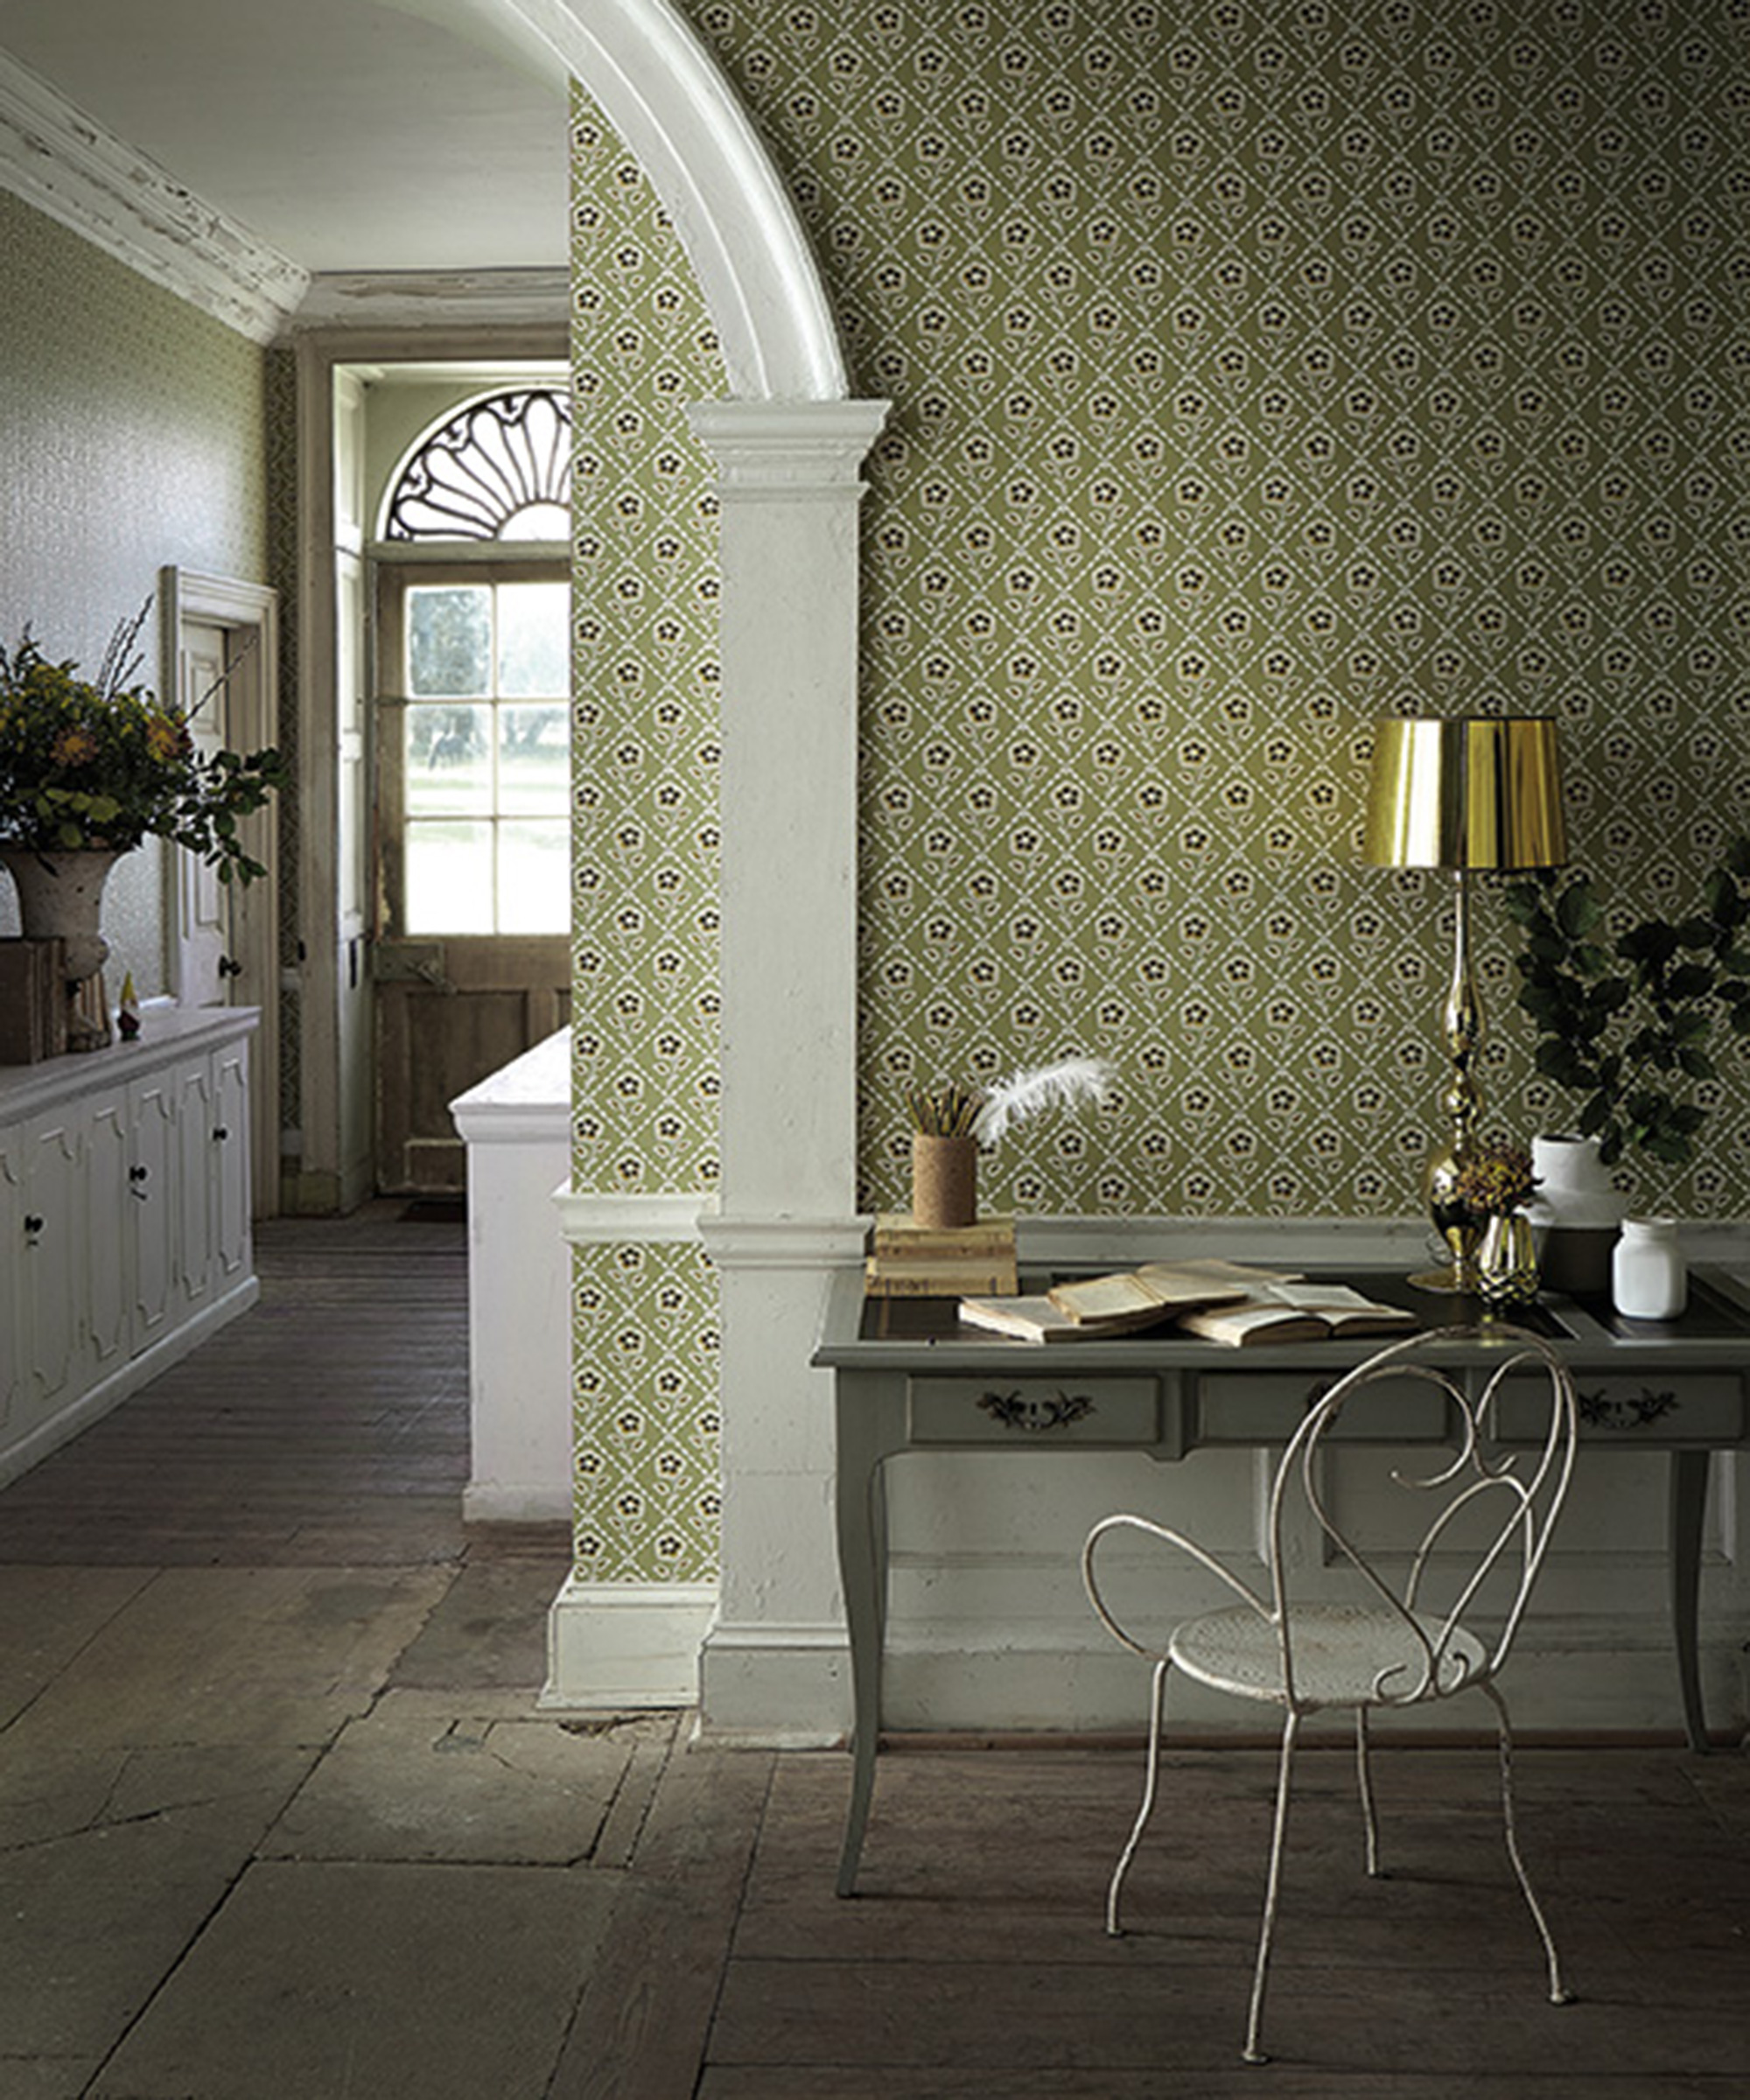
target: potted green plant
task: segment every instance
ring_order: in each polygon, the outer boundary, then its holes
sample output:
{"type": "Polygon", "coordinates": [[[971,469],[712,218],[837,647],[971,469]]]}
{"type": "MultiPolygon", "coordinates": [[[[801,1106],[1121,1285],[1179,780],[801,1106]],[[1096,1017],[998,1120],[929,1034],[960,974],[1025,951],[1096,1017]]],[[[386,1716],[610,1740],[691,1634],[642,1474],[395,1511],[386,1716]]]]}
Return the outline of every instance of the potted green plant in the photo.
{"type": "Polygon", "coordinates": [[[1632,1149],[1668,1166],[1690,1162],[1709,1111],[1690,1088],[1716,1076],[1716,1031],[1721,1023],[1740,1041],[1750,1036],[1750,835],[1736,839],[1707,881],[1699,907],[1684,918],[1648,917],[1611,934],[1590,877],[1583,871],[1540,875],[1508,887],[1506,906],[1523,934],[1517,1003],[1536,1025],[1536,1070],[1578,1098],[1578,1132],[1597,1140],[1600,1158],[1609,1167],[1632,1149]]]}

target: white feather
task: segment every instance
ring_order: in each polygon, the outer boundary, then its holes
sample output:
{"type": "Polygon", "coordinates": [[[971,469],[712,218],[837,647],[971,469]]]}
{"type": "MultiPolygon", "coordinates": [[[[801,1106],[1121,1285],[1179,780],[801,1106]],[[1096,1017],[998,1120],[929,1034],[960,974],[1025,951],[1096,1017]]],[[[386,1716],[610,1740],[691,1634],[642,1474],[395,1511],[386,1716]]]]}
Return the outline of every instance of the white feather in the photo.
{"type": "Polygon", "coordinates": [[[1070,1058],[1051,1065],[1021,1070],[989,1088],[973,1130],[982,1145],[993,1148],[1012,1127],[1053,1106],[1077,1107],[1084,1102],[1100,1103],[1105,1100],[1110,1085],[1116,1076],[1115,1066],[1102,1059],[1070,1058]]]}

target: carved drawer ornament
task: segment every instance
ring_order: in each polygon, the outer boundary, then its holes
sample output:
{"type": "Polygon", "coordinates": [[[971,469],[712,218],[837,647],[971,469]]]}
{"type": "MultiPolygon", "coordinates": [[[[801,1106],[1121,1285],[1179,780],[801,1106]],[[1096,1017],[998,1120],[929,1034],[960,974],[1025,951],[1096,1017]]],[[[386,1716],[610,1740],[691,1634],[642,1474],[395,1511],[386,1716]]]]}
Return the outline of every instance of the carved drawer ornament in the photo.
{"type": "Polygon", "coordinates": [[[1077,1422],[1093,1412],[1095,1404],[1088,1396],[1059,1393],[1048,1398],[1025,1396],[1018,1392],[1002,1393],[989,1390],[981,1396],[976,1404],[1007,1428],[1031,1432],[1048,1432],[1077,1422]]]}
{"type": "Polygon", "coordinates": [[[1675,1410],[1678,1404],[1675,1392],[1669,1390],[1658,1393],[1644,1386],[1639,1395],[1633,1397],[1614,1396],[1604,1390],[1577,1393],[1578,1411],[1582,1421],[1590,1426],[1621,1431],[1631,1431],[1647,1426],[1675,1410]]]}

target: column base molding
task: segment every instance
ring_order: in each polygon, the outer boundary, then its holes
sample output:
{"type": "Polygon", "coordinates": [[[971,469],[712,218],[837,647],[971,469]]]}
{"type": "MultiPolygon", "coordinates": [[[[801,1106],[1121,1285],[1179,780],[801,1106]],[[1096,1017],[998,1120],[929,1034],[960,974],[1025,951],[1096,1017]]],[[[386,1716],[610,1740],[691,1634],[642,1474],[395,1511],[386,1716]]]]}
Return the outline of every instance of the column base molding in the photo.
{"type": "Polygon", "coordinates": [[[718,1584],[594,1583],[573,1576],[565,1581],[549,1612],[548,1677],[537,1704],[542,1712],[593,1712],[692,1706],[699,1697],[699,1654],[718,1606],[718,1584]]]}

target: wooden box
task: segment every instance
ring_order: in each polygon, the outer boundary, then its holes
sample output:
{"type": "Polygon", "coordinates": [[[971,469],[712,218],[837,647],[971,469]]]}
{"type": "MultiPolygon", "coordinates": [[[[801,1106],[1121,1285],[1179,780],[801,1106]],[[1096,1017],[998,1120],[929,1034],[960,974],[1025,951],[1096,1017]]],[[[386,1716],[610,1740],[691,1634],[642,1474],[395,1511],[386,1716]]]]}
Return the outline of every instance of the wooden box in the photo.
{"type": "Polygon", "coordinates": [[[67,1047],[68,1000],[64,972],[63,943],[60,939],[36,940],[0,938],[0,1065],[28,1064],[62,1054],[67,1047]]]}

